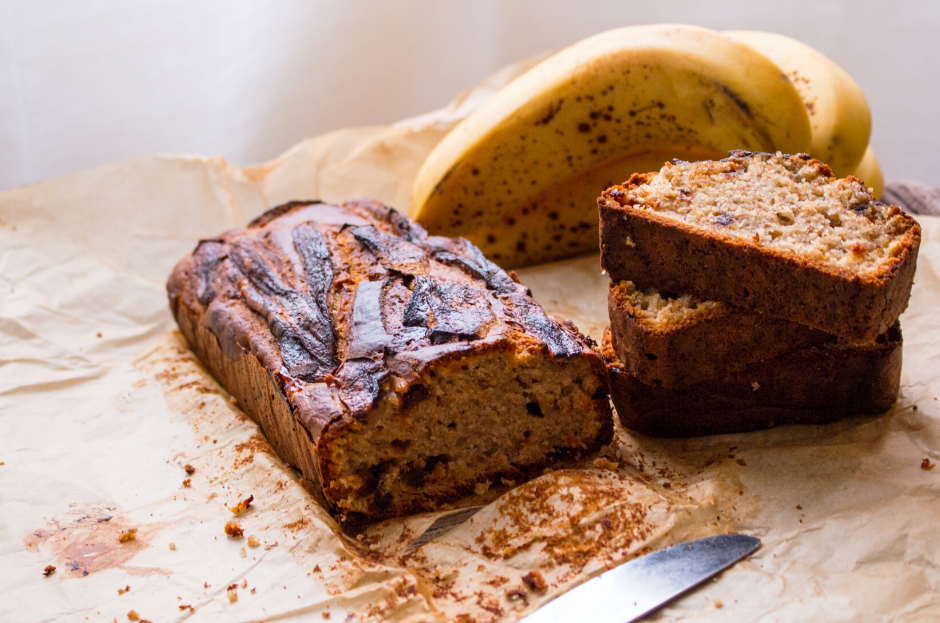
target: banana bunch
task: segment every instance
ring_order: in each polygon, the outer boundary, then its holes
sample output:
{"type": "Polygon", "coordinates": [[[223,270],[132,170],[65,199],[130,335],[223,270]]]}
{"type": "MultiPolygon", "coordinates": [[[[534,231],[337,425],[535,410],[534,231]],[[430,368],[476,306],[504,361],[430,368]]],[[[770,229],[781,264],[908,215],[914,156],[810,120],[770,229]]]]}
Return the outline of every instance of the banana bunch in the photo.
{"type": "Polygon", "coordinates": [[[854,174],[875,189],[875,197],[880,196],[883,189],[883,179],[878,161],[869,145],[871,130],[871,113],[864,93],[848,73],[827,57],[809,46],[791,38],[774,33],[753,31],[726,31],[721,34],[750,46],[774,62],[787,76],[798,90],[809,115],[812,128],[812,145],[807,153],[829,165],[835,175],[842,177],[854,174]]]}
{"type": "Polygon", "coordinates": [[[409,214],[434,234],[461,235],[480,247],[487,256],[506,267],[527,265],[597,250],[597,197],[603,189],[627,179],[631,173],[658,170],[664,161],[722,158],[732,149],[813,153],[817,143],[827,146],[827,155],[852,170],[861,162],[870,129],[870,115],[861,142],[858,129],[847,129],[823,113],[810,117],[806,98],[815,98],[813,108],[823,108],[837,102],[848,108],[860,109],[858,98],[829,94],[827,78],[812,74],[811,89],[801,82],[801,91],[773,55],[803,63],[803,56],[773,52],[787,47],[782,44],[769,45],[739,32],[729,36],[706,29],[678,24],[622,28],[599,34],[559,52],[510,83],[456,127],[432,150],[415,179],[409,214]]]}

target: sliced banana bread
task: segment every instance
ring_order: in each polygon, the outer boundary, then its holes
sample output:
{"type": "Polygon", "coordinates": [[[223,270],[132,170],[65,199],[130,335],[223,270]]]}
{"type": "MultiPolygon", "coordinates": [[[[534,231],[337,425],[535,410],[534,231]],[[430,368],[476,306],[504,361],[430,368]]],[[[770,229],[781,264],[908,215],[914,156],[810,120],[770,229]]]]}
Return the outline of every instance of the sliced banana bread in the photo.
{"type": "Polygon", "coordinates": [[[896,401],[899,389],[902,354],[901,328],[896,324],[873,341],[854,342],[844,339],[816,347],[802,349],[759,362],[732,366],[721,376],[681,389],[673,389],[643,383],[626,371],[613,348],[609,329],[604,335],[603,352],[610,373],[611,397],[621,422],[627,428],[653,437],[683,437],[752,431],[787,424],[817,424],[835,421],[852,415],[877,414],[888,410],[896,401]]]}
{"type": "Polygon", "coordinates": [[[270,210],[248,226],[199,243],[195,251],[178,264],[167,285],[171,308],[184,336],[205,365],[260,425],[281,456],[299,469],[345,526],[430,509],[503,477],[518,479],[560,458],[593,450],[611,441],[613,425],[604,362],[572,324],[548,317],[523,287],[465,240],[429,236],[417,223],[374,201],[360,200],[338,206],[315,203],[293,203],[270,210]]]}
{"type": "Polygon", "coordinates": [[[612,345],[625,371],[644,383],[669,388],[687,387],[724,374],[726,369],[735,365],[770,359],[795,350],[823,344],[837,339],[833,335],[795,323],[756,312],[738,309],[727,304],[703,299],[690,295],[673,295],[650,288],[639,289],[631,281],[611,282],[608,299],[612,345]]]}
{"type": "Polygon", "coordinates": [[[735,151],[722,161],[668,162],[658,173],[634,174],[625,184],[607,189],[599,199],[602,266],[615,281],[629,280],[641,287],[655,287],[663,291],[687,293],[776,316],[834,334],[860,340],[872,340],[893,325],[908,303],[920,240],[920,225],[898,208],[874,200],[862,182],[854,177],[835,179],[828,166],[805,155],[792,156],[735,151]]]}

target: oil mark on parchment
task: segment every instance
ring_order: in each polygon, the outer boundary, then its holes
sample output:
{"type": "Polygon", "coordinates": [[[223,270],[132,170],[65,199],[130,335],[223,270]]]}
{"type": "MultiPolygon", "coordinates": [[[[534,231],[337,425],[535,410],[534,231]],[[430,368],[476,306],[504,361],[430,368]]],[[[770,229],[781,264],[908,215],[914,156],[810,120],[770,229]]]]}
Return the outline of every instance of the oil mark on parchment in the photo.
{"type": "Polygon", "coordinates": [[[159,524],[138,524],[123,516],[117,515],[109,508],[88,507],[73,509],[68,513],[54,517],[43,527],[28,532],[24,537],[24,543],[28,552],[49,551],[55,558],[57,567],[68,577],[83,577],[95,572],[111,568],[119,568],[132,575],[171,575],[170,569],[132,566],[126,564],[146,547],[155,534],[163,527],[159,524]],[[134,539],[121,542],[121,535],[136,528],[134,539]]]}

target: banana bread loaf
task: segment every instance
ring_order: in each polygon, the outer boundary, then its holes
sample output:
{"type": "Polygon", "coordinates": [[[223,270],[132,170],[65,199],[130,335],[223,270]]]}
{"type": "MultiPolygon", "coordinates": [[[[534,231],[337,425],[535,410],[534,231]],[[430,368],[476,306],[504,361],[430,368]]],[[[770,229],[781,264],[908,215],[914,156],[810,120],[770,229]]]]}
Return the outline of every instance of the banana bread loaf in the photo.
{"type": "Polygon", "coordinates": [[[609,328],[604,337],[603,352],[610,373],[611,397],[620,420],[626,428],[654,437],[684,437],[752,431],[787,424],[820,424],[839,420],[852,415],[877,414],[888,410],[896,401],[899,389],[902,354],[902,339],[899,325],[895,324],[887,332],[868,342],[853,342],[843,339],[816,347],[806,348],[759,362],[732,366],[721,376],[681,389],[675,389],[645,384],[626,371],[612,347],[609,328]]]}
{"type": "Polygon", "coordinates": [[[642,288],[655,287],[662,291],[686,293],[779,317],[851,339],[872,340],[893,325],[909,300],[920,240],[920,225],[898,208],[874,200],[861,181],[852,177],[837,180],[826,165],[805,155],[790,156],[736,151],[722,161],[667,163],[659,173],[635,174],[623,185],[607,189],[599,199],[602,266],[615,281],[630,280],[642,288]]]}
{"type": "Polygon", "coordinates": [[[773,358],[791,351],[827,343],[837,339],[833,335],[795,323],[756,312],[738,309],[725,303],[706,300],[690,295],[675,295],[660,292],[652,288],[639,289],[631,281],[611,282],[608,299],[612,346],[625,371],[644,383],[669,388],[682,388],[722,375],[730,366],[773,358]]]}
{"type": "Polygon", "coordinates": [[[572,324],[547,317],[525,288],[464,240],[429,236],[417,223],[374,201],[360,200],[337,206],[313,202],[288,204],[268,211],[248,226],[199,243],[194,252],[178,264],[167,285],[171,308],[184,336],[204,364],[259,424],[283,458],[299,469],[345,526],[429,509],[503,477],[517,479],[562,457],[591,451],[611,441],[613,427],[604,362],[572,324]]]}

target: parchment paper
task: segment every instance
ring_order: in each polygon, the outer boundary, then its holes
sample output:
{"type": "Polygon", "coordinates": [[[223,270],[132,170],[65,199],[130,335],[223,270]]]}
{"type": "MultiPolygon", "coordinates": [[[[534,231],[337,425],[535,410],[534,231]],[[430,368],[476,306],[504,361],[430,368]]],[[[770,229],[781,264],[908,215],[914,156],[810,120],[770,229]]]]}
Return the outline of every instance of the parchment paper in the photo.
{"type": "MultiPolygon", "coordinates": [[[[367,194],[405,210],[413,175],[430,148],[458,121],[528,63],[508,68],[445,109],[389,127],[347,129],[305,141],[274,162],[239,170],[220,158],[154,156],[0,193],[0,476],[3,504],[0,519],[0,621],[126,621],[131,610],[147,621],[240,621],[514,621],[566,588],[638,553],[709,534],[740,531],[763,538],[763,547],[752,557],[654,616],[668,621],[932,621],[940,619],[940,471],[922,468],[940,460],[940,327],[940,218],[923,217],[924,238],[911,306],[901,318],[905,339],[901,398],[889,414],[818,427],[790,427],[758,433],[671,441],[648,439],[618,429],[615,442],[599,453],[525,483],[499,483],[464,504],[488,503],[469,523],[407,555],[403,550],[436,516],[431,514],[380,523],[357,535],[344,535],[271,450],[258,430],[194,359],[173,327],[163,285],[174,264],[202,238],[245,223],[264,209],[292,199],[321,198],[332,202],[367,194]],[[227,537],[223,526],[234,519],[244,531],[242,538],[227,537]],[[251,494],[254,503],[238,517],[228,510],[251,494]],[[537,569],[546,583],[545,590],[529,575],[537,569]],[[135,540],[119,540],[134,528],[135,540]]],[[[606,286],[595,256],[520,270],[539,302],[598,339],[607,322],[606,286]]]]}

